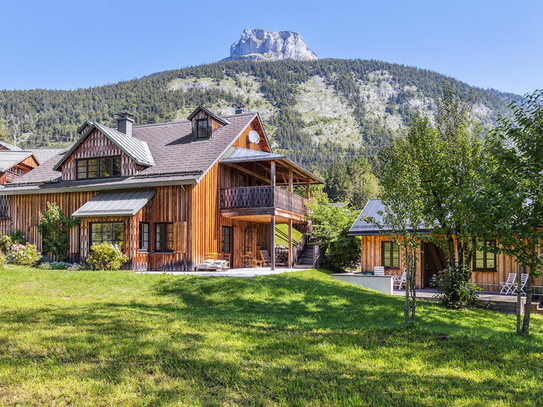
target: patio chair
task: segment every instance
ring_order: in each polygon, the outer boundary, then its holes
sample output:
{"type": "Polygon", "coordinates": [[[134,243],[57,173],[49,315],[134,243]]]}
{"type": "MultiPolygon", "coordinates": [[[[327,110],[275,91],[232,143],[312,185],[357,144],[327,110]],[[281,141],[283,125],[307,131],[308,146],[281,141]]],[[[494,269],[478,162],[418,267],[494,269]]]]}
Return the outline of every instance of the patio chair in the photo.
{"type": "Polygon", "coordinates": [[[401,289],[403,285],[405,289],[406,286],[406,270],[405,268],[401,276],[394,276],[393,279],[393,288],[401,289]]]}
{"type": "Polygon", "coordinates": [[[269,254],[267,250],[258,250],[259,255],[260,259],[259,262],[263,265],[261,266],[265,267],[271,266],[271,259],[269,254]]]}
{"type": "MultiPolygon", "coordinates": [[[[528,273],[522,273],[521,276],[521,292],[525,294],[526,294],[525,289],[525,288],[529,275],[528,273]]],[[[514,283],[512,289],[511,294],[516,293],[518,288],[518,284],[514,283]]]]}
{"type": "Polygon", "coordinates": [[[259,250],[260,254],[261,257],[264,262],[265,266],[271,266],[271,258],[269,252],[266,250],[259,250]]]}
{"type": "Polygon", "coordinates": [[[507,295],[511,293],[512,293],[513,287],[515,283],[517,274],[515,273],[509,273],[508,277],[506,282],[500,282],[501,288],[500,294],[504,294],[507,295]]]}

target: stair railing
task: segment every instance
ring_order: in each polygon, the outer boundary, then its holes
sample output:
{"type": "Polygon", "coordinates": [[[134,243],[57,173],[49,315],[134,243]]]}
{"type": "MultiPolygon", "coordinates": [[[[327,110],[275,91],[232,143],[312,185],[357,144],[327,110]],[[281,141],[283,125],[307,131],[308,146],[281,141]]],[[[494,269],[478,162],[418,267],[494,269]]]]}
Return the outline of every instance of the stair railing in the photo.
{"type": "Polygon", "coordinates": [[[300,263],[307,248],[308,243],[310,235],[309,236],[309,231],[311,224],[312,223],[308,223],[298,243],[294,248],[293,246],[293,261],[295,265],[300,264],[300,263]]]}

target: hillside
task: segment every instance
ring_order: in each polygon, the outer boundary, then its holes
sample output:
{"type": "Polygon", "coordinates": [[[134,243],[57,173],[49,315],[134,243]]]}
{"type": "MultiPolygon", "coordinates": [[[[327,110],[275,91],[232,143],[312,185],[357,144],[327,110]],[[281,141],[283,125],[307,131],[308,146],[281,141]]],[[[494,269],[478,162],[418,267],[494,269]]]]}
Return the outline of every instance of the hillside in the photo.
{"type": "MultiPolygon", "coordinates": [[[[284,151],[304,165],[315,164],[325,169],[333,159],[353,157],[363,150],[371,154],[391,137],[419,110],[433,117],[432,97],[448,77],[431,71],[371,60],[352,60],[326,59],[317,61],[277,61],[265,62],[243,61],[222,62],[157,73],[146,77],[99,87],[69,91],[50,90],[0,91],[0,119],[8,133],[16,132],[21,145],[28,147],[59,146],[73,141],[78,127],[85,120],[97,121],[110,126],[115,126],[115,113],[122,111],[135,112],[137,124],[143,124],[184,119],[198,105],[203,104],[221,114],[233,114],[232,102],[243,101],[249,110],[260,112],[268,133],[278,151],[284,151]]],[[[477,98],[476,117],[484,126],[492,126],[498,114],[507,114],[509,101],[521,98],[516,95],[470,87],[466,84],[452,80],[456,87],[465,92],[474,92],[477,98]]]]}

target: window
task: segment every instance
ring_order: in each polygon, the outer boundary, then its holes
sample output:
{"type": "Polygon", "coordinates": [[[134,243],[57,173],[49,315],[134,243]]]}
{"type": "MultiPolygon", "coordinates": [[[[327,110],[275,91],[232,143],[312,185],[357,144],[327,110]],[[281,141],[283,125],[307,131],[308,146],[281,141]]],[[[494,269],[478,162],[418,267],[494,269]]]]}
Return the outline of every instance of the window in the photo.
{"type": "Polygon", "coordinates": [[[148,252],[149,250],[149,223],[139,222],[139,227],[138,248],[140,252],[148,252]]]}
{"type": "Polygon", "coordinates": [[[399,268],[399,246],[396,242],[386,241],[382,243],[382,265],[386,268],[399,268]]]}
{"type": "Polygon", "coordinates": [[[102,178],[117,177],[121,176],[121,156],[111,156],[109,157],[78,159],[77,162],[77,179],[85,179],[102,178]]]}
{"type": "Polygon", "coordinates": [[[90,244],[91,248],[94,244],[99,244],[105,242],[111,244],[116,244],[122,251],[124,246],[124,222],[98,222],[96,223],[91,223],[91,235],[90,244]]]}
{"type": "Polygon", "coordinates": [[[199,119],[201,120],[197,120],[197,139],[205,139],[209,138],[209,124],[208,119],[199,119]]]}
{"type": "Polygon", "coordinates": [[[231,241],[231,227],[226,226],[222,226],[222,253],[230,253],[231,241]]]}
{"type": "Polygon", "coordinates": [[[247,185],[247,176],[243,174],[239,173],[239,187],[246,187],[247,185]]]}
{"type": "Polygon", "coordinates": [[[160,252],[169,252],[173,251],[173,223],[155,223],[155,251],[160,252]]]}
{"type": "Polygon", "coordinates": [[[475,252],[474,266],[473,269],[475,271],[496,271],[496,254],[483,250],[486,248],[495,248],[496,244],[494,240],[482,240],[478,242],[478,246],[475,252]]]}

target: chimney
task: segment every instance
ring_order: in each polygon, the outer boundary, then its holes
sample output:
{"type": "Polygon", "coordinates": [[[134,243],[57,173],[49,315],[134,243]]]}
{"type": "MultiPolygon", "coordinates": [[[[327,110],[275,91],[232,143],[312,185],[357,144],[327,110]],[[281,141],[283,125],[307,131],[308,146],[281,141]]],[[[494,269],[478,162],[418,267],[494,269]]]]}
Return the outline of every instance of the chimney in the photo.
{"type": "Polygon", "coordinates": [[[241,114],[245,112],[244,108],[245,106],[244,104],[240,102],[236,102],[235,104],[234,102],[235,112],[236,115],[241,114]]]}
{"type": "Polygon", "coordinates": [[[116,119],[117,121],[117,130],[122,133],[126,134],[126,135],[131,137],[132,135],[132,129],[135,115],[130,113],[124,112],[120,113],[117,113],[117,116],[120,116],[116,119]]]}

